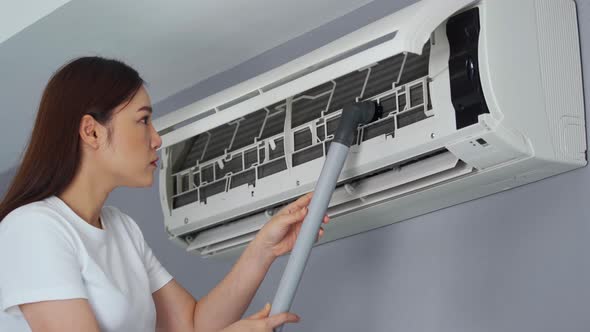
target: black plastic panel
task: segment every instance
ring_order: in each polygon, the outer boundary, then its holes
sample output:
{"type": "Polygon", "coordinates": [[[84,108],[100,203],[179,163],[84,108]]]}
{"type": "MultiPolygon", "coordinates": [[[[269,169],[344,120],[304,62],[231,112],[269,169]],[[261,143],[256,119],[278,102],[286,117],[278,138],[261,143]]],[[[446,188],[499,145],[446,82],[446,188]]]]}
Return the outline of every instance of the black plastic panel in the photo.
{"type": "Polygon", "coordinates": [[[478,115],[489,112],[483,93],[480,79],[478,51],[478,45],[480,29],[479,12],[478,7],[459,14],[449,19],[447,26],[447,34],[449,41],[451,52],[449,62],[451,92],[452,102],[454,106],[456,114],[456,124],[458,130],[478,122],[478,115]]]}

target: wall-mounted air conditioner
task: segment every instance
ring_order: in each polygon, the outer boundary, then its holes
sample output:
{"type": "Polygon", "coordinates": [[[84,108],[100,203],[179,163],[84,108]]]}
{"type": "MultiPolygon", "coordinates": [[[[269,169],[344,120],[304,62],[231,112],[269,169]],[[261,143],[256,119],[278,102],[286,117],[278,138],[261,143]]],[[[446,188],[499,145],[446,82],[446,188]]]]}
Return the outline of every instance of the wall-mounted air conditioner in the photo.
{"type": "Polygon", "coordinates": [[[163,138],[160,195],[166,229],[170,238],[187,249],[205,256],[236,252],[251,240],[277,209],[314,188],[339,119],[342,106],[351,102],[369,100],[377,102],[382,111],[381,119],[359,128],[328,210],[333,220],[326,228],[326,234],[321,243],[393,223],[438,209],[531,182],[586,165],[586,141],[580,57],[575,2],[570,0],[423,0],[269,72],[211,96],[156,120],[156,126],[163,138]]]}

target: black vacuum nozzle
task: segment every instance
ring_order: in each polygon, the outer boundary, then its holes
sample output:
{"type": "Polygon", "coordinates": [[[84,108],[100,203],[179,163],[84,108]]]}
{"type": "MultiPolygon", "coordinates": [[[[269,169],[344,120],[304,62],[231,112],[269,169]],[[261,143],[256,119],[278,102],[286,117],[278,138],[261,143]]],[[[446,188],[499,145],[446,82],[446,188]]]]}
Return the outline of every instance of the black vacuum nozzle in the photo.
{"type": "Polygon", "coordinates": [[[380,108],[374,101],[365,101],[363,102],[358,102],[345,105],[343,109],[337,129],[335,133],[333,141],[343,144],[350,147],[352,145],[354,137],[354,131],[357,130],[358,126],[369,123],[377,119],[379,115],[380,108]]]}

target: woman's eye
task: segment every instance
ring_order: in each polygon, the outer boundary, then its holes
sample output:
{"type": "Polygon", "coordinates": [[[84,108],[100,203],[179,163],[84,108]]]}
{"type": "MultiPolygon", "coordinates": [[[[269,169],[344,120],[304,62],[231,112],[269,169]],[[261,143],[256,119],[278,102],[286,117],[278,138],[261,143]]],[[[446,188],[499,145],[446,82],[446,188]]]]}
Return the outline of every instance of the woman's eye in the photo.
{"type": "Polygon", "coordinates": [[[147,125],[149,121],[149,118],[147,117],[145,117],[141,119],[141,122],[147,125]]]}

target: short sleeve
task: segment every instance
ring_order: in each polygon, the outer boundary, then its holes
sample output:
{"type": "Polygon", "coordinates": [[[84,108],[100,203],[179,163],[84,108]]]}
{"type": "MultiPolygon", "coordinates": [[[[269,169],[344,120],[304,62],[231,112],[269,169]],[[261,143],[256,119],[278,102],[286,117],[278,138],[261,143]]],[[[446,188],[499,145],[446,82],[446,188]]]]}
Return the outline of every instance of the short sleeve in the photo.
{"type": "Polygon", "coordinates": [[[141,230],[135,221],[129,216],[114,207],[110,207],[123,216],[131,226],[132,235],[140,252],[141,257],[148,276],[149,282],[150,292],[154,293],[168,283],[173,278],[159,261],[144,238],[141,230]]]}
{"type": "Polygon", "coordinates": [[[154,293],[168,283],[173,278],[162,265],[153,253],[151,249],[148,245],[144,239],[144,246],[143,259],[148,275],[150,287],[150,291],[154,293]]]}
{"type": "Polygon", "coordinates": [[[15,211],[7,216],[0,224],[0,296],[0,310],[10,313],[19,313],[17,305],[50,300],[58,300],[78,298],[87,298],[86,290],[82,277],[81,269],[73,241],[67,230],[50,216],[40,211],[30,211],[19,213],[15,211]]]}

